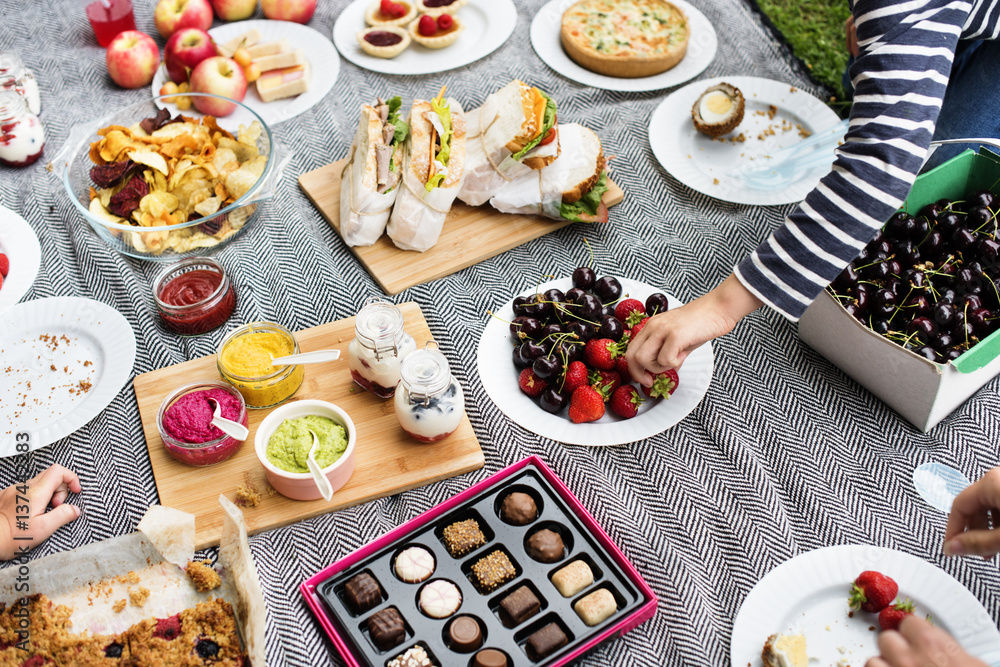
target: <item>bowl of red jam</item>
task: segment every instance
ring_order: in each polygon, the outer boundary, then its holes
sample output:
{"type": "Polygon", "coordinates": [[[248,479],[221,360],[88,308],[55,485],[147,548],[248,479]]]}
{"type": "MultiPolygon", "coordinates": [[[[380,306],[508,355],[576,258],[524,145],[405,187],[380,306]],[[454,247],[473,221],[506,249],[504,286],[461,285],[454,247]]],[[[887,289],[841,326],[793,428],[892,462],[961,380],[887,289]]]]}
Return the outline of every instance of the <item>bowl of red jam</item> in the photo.
{"type": "Polygon", "coordinates": [[[183,336],[197,336],[218,328],[230,318],[236,307],[236,298],[233,286],[221,265],[213,259],[202,257],[191,257],[172,264],[159,273],[153,283],[153,292],[156,305],[165,326],[169,329],[183,336]]]}
{"type": "Polygon", "coordinates": [[[166,451],[175,459],[184,464],[202,467],[219,463],[233,456],[244,443],[225,434],[211,423],[217,401],[220,407],[220,416],[248,427],[248,413],[242,395],[226,382],[207,380],[180,387],[165,398],[158,411],[157,424],[160,436],[166,451]]]}

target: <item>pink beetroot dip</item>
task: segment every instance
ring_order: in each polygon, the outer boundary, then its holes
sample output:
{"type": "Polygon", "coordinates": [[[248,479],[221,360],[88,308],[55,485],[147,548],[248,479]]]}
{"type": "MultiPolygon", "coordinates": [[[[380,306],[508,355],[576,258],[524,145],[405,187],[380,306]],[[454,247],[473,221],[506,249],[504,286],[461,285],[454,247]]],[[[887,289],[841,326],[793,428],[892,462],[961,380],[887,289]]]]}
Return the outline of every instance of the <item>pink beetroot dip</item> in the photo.
{"type": "Polygon", "coordinates": [[[223,389],[208,389],[187,394],[175,401],[166,411],[162,420],[163,427],[167,434],[177,441],[194,444],[204,443],[224,437],[224,433],[211,424],[214,412],[214,404],[207,399],[215,399],[221,407],[221,417],[240,422],[240,403],[236,397],[223,389]]]}

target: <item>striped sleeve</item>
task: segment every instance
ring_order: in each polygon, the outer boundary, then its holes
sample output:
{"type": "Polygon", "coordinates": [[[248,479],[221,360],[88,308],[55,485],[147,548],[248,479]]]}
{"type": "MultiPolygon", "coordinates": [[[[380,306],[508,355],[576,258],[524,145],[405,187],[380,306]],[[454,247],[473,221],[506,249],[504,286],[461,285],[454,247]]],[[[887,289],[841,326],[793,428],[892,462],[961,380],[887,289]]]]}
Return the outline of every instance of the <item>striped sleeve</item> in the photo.
{"type": "Polygon", "coordinates": [[[946,89],[956,45],[973,6],[965,0],[855,0],[854,11],[860,54],[850,72],[856,90],[846,142],[837,150],[832,170],[768,239],[734,269],[742,283],[761,300],[790,319],[797,320],[819,293],[850,263],[907,196],[926,155],[946,89]]]}

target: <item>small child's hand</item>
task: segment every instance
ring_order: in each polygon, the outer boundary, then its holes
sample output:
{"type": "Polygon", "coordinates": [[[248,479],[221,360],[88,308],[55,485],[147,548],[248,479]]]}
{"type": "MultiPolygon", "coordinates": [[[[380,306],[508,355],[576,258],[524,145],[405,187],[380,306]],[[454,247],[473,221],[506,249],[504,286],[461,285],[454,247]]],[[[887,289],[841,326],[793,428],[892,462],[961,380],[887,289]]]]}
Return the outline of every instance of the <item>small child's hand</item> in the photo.
{"type": "Polygon", "coordinates": [[[80,493],[81,486],[77,475],[57,463],[27,482],[10,486],[0,492],[0,560],[9,560],[24,553],[49,537],[59,528],[80,516],[80,508],[64,503],[69,493],[80,493]],[[29,538],[15,541],[14,537],[29,538]],[[22,546],[26,550],[19,551],[22,546]]]}

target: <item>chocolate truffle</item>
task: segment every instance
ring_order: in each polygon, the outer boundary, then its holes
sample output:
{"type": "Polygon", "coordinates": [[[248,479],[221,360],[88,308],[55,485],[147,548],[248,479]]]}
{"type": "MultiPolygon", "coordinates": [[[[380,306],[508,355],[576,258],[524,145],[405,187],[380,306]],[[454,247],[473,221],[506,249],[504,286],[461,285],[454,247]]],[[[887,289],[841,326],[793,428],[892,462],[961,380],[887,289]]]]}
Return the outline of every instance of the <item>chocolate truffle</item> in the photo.
{"type": "Polygon", "coordinates": [[[514,627],[540,612],[540,601],[528,586],[520,586],[501,600],[500,607],[502,620],[506,627],[514,627]]]}
{"type": "Polygon", "coordinates": [[[469,519],[449,525],[443,529],[443,540],[447,549],[452,556],[457,558],[471,552],[486,542],[485,536],[479,527],[478,522],[474,519],[469,519]]]}
{"type": "Polygon", "coordinates": [[[528,553],[534,560],[545,563],[555,563],[563,558],[565,549],[563,541],[559,534],[549,529],[543,529],[533,534],[532,534],[527,543],[526,549],[528,553]]]}
{"type": "Polygon", "coordinates": [[[506,522],[513,525],[521,526],[529,524],[537,518],[538,512],[536,504],[533,498],[528,494],[521,492],[512,492],[505,497],[501,506],[501,518],[506,522]]]}
{"type": "Polygon", "coordinates": [[[476,619],[470,616],[459,616],[452,621],[448,627],[448,639],[450,647],[455,651],[461,653],[466,653],[471,652],[477,649],[482,645],[483,637],[479,624],[476,619]]]}
{"type": "Polygon", "coordinates": [[[392,607],[382,610],[373,615],[368,621],[368,630],[371,638],[376,647],[383,651],[398,645],[405,640],[406,633],[404,621],[396,608],[392,607]]]}
{"type": "Polygon", "coordinates": [[[410,648],[402,654],[387,663],[387,667],[435,667],[435,665],[428,655],[425,649],[421,645],[417,645],[410,648]]]}
{"type": "Polygon", "coordinates": [[[548,656],[560,648],[568,643],[568,638],[558,624],[554,622],[543,627],[528,637],[526,645],[528,655],[533,661],[538,661],[548,656]]]}
{"type": "Polygon", "coordinates": [[[344,586],[344,597],[350,609],[356,614],[364,613],[381,603],[382,599],[380,587],[376,580],[366,571],[351,578],[344,586]]]}
{"type": "Polygon", "coordinates": [[[403,581],[409,583],[419,583],[429,578],[435,570],[434,556],[424,548],[414,546],[406,549],[399,553],[394,562],[395,574],[403,581]]]}
{"type": "Polygon", "coordinates": [[[574,604],[573,608],[587,626],[592,627],[602,622],[614,614],[617,610],[617,603],[612,593],[607,588],[600,588],[582,598],[574,604]]]}
{"type": "Polygon", "coordinates": [[[496,550],[475,562],[472,566],[471,570],[478,588],[484,592],[491,592],[503,584],[514,579],[516,575],[516,570],[509,558],[503,551],[496,550]]]}
{"type": "Polygon", "coordinates": [[[455,613],[461,605],[462,597],[460,590],[451,582],[444,580],[437,580],[431,582],[422,588],[419,597],[419,604],[422,612],[433,618],[445,618],[455,613]]]}
{"type": "Polygon", "coordinates": [[[474,657],[472,667],[508,667],[508,662],[507,656],[502,652],[496,649],[488,648],[477,653],[474,657]]]}
{"type": "Polygon", "coordinates": [[[593,583],[594,579],[593,573],[589,565],[585,561],[576,560],[555,572],[550,580],[564,597],[572,597],[593,583]]]}

